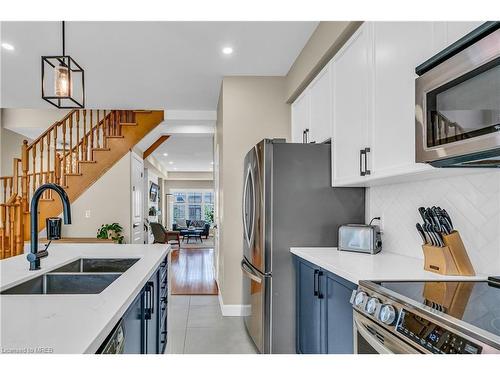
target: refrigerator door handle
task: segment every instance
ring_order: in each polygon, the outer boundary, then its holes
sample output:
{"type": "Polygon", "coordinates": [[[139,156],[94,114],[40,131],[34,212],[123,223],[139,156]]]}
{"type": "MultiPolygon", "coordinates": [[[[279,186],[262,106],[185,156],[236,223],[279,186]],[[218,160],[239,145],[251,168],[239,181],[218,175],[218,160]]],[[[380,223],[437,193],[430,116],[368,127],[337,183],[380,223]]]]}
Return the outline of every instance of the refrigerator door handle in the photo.
{"type": "Polygon", "coordinates": [[[252,280],[260,284],[261,282],[262,284],[262,278],[257,275],[247,264],[245,260],[242,260],[241,263],[241,268],[244,273],[252,280]]]}
{"type": "Polygon", "coordinates": [[[243,221],[245,239],[249,247],[251,244],[251,240],[252,240],[255,215],[255,198],[254,194],[255,194],[253,182],[253,176],[252,171],[250,166],[249,166],[245,180],[244,185],[242,205],[243,221]],[[252,206],[252,228],[249,233],[248,227],[246,207],[247,201],[247,191],[249,183],[249,179],[251,179],[252,199],[253,201],[251,202],[252,206]]]}

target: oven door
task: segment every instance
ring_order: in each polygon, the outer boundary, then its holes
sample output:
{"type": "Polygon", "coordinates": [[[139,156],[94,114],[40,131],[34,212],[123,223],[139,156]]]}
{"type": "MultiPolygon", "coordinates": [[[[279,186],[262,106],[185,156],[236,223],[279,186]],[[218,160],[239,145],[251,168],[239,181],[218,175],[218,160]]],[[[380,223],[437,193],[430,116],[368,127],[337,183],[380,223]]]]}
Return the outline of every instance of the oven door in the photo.
{"type": "Polygon", "coordinates": [[[353,311],[354,333],[354,353],[359,354],[421,354],[421,353],[393,334],[392,334],[369,319],[355,311],[353,311]]]}
{"type": "Polygon", "coordinates": [[[426,72],[416,79],[415,115],[416,123],[416,161],[429,163],[436,167],[500,167],[500,29],[497,30],[426,72]]]}

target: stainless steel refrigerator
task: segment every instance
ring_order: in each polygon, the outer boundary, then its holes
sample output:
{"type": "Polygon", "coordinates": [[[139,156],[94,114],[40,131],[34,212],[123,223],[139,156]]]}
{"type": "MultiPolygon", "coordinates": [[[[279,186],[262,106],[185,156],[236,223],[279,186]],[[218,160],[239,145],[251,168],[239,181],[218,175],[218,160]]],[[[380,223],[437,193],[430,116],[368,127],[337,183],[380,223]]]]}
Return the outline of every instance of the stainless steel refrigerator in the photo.
{"type": "Polygon", "coordinates": [[[293,261],[290,247],[337,246],[338,226],[347,223],[364,223],[365,196],[364,188],[331,188],[331,146],[327,144],[305,144],[287,143],[283,140],[265,139],[252,148],[247,154],[244,161],[243,222],[244,228],[242,270],[246,329],[261,353],[295,353],[295,285],[293,261]]]}

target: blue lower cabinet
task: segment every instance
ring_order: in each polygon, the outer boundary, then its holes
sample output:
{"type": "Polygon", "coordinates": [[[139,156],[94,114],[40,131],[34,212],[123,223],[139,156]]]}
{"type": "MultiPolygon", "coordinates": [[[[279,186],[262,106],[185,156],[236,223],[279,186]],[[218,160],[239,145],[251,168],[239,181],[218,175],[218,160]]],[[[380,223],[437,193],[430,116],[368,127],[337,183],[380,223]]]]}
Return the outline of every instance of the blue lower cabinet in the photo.
{"type": "Polygon", "coordinates": [[[124,341],[123,354],[159,354],[164,352],[167,342],[167,315],[168,293],[168,258],[166,257],[159,267],[155,271],[148,281],[143,287],[123,316],[120,322],[123,329],[124,341]]]}
{"type": "Polygon", "coordinates": [[[319,277],[319,269],[306,262],[296,262],[297,296],[296,294],[297,307],[296,311],[297,317],[296,322],[298,323],[296,329],[297,335],[296,339],[297,353],[308,354],[320,353],[322,344],[321,319],[322,310],[321,307],[321,301],[318,297],[317,292],[319,277]]]}
{"type": "Polygon", "coordinates": [[[349,302],[352,291],[356,289],[356,285],[315,265],[295,256],[296,282],[296,352],[303,354],[344,354],[353,353],[353,331],[352,308],[349,302]]]}
{"type": "Polygon", "coordinates": [[[145,339],[145,354],[159,354],[159,311],[160,307],[159,292],[159,269],[153,275],[146,284],[144,296],[145,304],[145,317],[144,321],[145,339]]]}
{"type": "Polygon", "coordinates": [[[325,325],[323,329],[326,334],[325,339],[323,352],[330,354],[353,354],[353,317],[352,306],[349,301],[353,290],[357,289],[356,285],[329,272],[324,271],[324,276],[321,280],[322,285],[321,289],[324,293],[323,316],[325,317],[323,321],[325,325]]]}

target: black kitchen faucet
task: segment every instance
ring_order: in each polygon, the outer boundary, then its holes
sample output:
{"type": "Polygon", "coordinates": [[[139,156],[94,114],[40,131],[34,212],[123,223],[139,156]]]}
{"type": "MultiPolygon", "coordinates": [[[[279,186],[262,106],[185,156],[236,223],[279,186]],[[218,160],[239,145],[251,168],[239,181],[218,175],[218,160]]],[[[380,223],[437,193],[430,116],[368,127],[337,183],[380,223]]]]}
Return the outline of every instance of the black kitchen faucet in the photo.
{"type": "Polygon", "coordinates": [[[30,270],[36,270],[40,269],[40,259],[48,256],[47,246],[43,251],[38,251],[38,203],[43,193],[47,190],[53,190],[57,193],[61,199],[63,206],[64,224],[71,224],[71,211],[69,199],[64,189],[59,185],[51,183],[47,183],[40,186],[34,193],[31,202],[30,223],[31,221],[31,250],[27,257],[27,258],[30,263],[30,270]]]}

